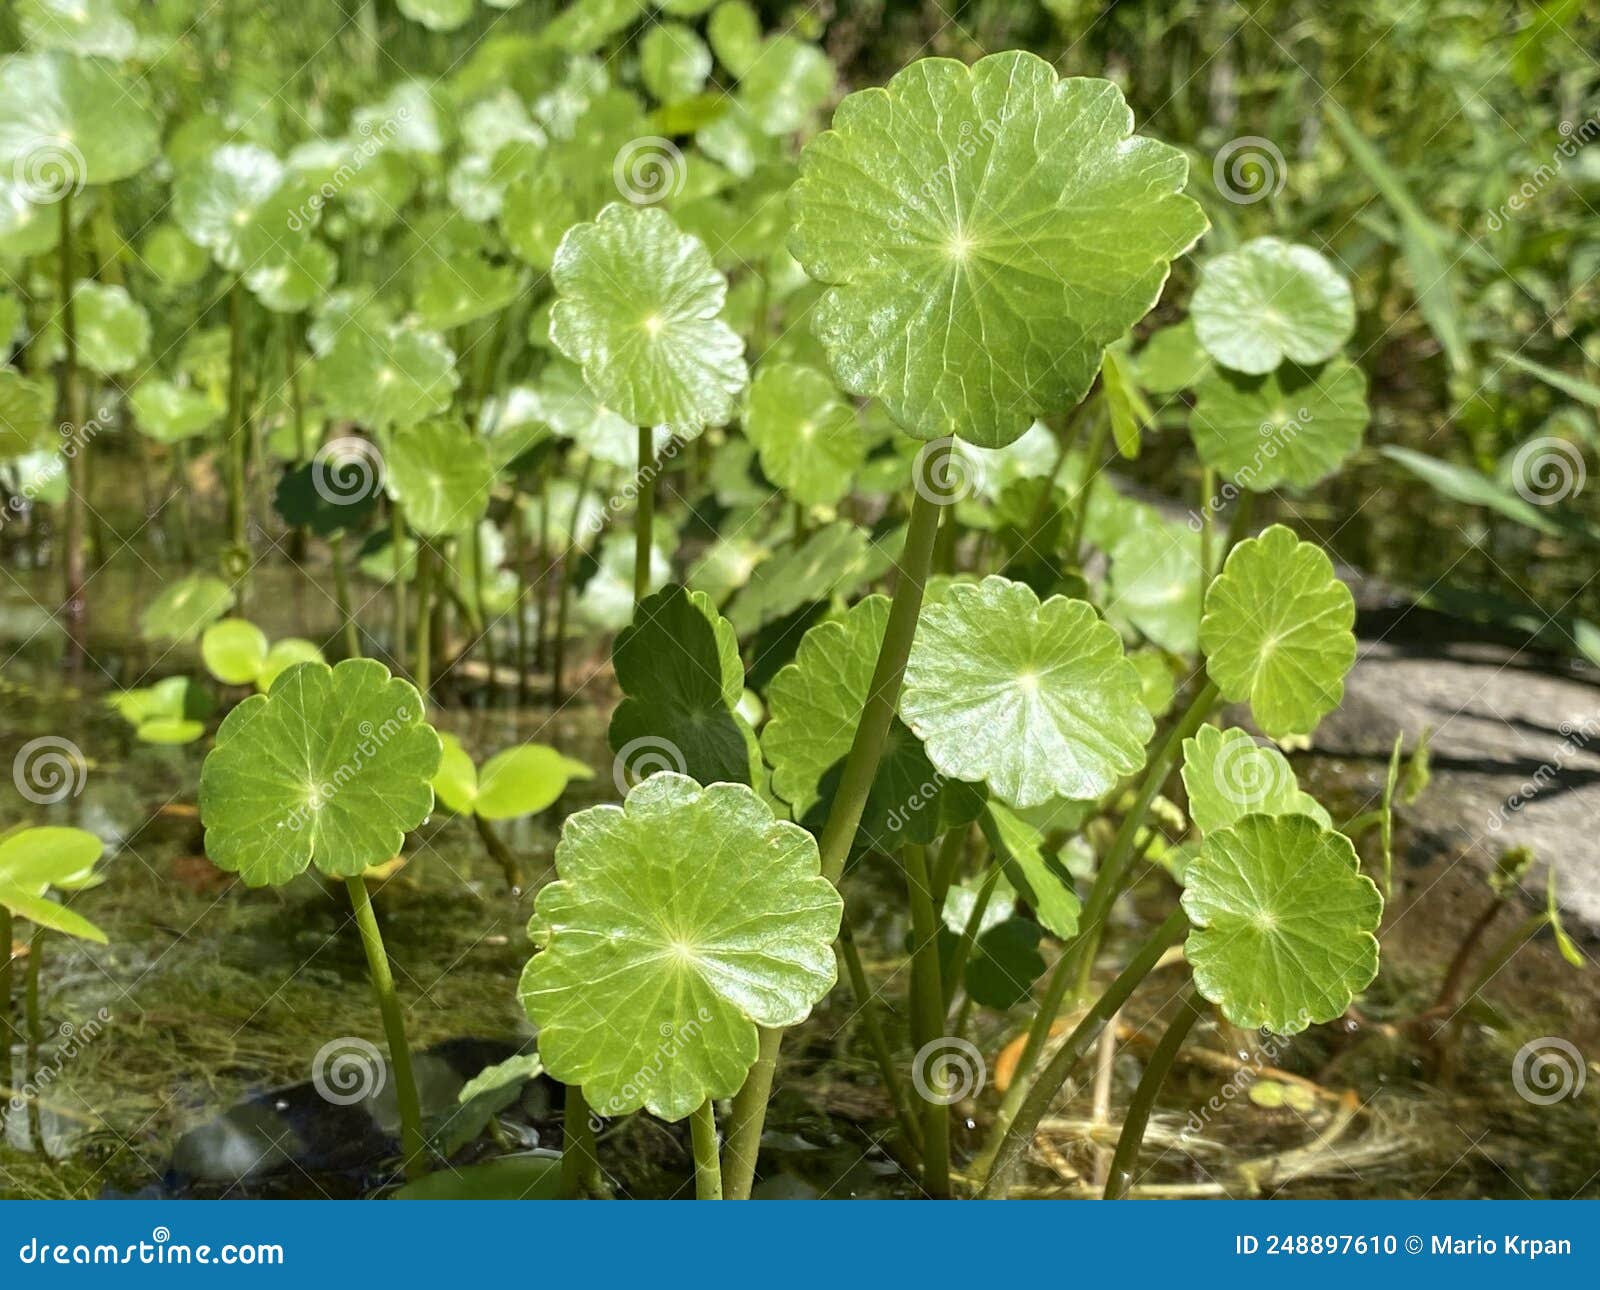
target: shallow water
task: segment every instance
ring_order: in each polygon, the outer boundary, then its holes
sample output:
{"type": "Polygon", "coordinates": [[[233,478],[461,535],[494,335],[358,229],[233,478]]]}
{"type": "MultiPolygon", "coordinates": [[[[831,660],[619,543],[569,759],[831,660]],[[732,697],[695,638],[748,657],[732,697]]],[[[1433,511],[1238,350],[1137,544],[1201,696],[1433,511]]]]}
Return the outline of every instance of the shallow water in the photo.
{"type": "MultiPolygon", "coordinates": [[[[340,1106],[309,1082],[329,1044],[383,1041],[343,891],[309,876],[279,890],[249,891],[206,862],[194,798],[207,738],[182,749],[144,746],[102,700],[113,687],[199,671],[192,646],[164,653],[138,643],[129,626],[158,581],[154,570],[115,568],[96,578],[91,663],[69,678],[42,584],[12,572],[0,584],[0,758],[43,735],[70,739],[85,755],[81,791],[37,809],[7,793],[0,823],[74,823],[108,840],[107,882],[73,901],[111,936],[104,948],[53,938],[45,944],[42,1045],[12,1052],[12,1090],[30,1093],[7,1115],[0,1150],[0,1195],[361,1196],[388,1185],[395,1124],[390,1090],[340,1106]]],[[[1589,1065],[1585,1091],[1545,1105],[1518,1095],[1513,1078],[1519,1046],[1535,1036],[1569,1036],[1599,1055],[1597,983],[1560,965],[1546,943],[1533,944],[1442,1040],[1402,1023],[1424,1003],[1482,898],[1403,865],[1395,908],[1429,900],[1423,931],[1386,941],[1384,974],[1363,1002],[1364,1024],[1268,1043],[1240,1067],[1225,1055],[1237,1038],[1204,1021],[1195,1046],[1210,1055],[1179,1065],[1146,1141],[1139,1184],[1164,1195],[1600,1196],[1600,1071],[1589,1065]],[[1264,1063],[1306,1081],[1293,1087],[1256,1073],[1264,1063]]],[[[430,1107],[447,1114],[465,1078],[532,1041],[513,989],[525,959],[531,893],[512,894],[469,825],[441,811],[408,841],[405,865],[375,897],[430,1107]]],[[[890,1118],[849,992],[842,988],[789,1040],[766,1143],[766,1195],[917,1195],[916,1185],[881,1146],[890,1118]]],[[[544,816],[501,828],[532,880],[547,869],[561,812],[615,797],[603,727],[611,698],[600,675],[560,711],[487,705],[481,690],[438,717],[480,757],[526,738],[550,742],[598,769],[544,816]]],[[[1174,983],[1158,974],[1129,1007],[1115,1063],[1109,1127],[1090,1125],[1086,1091],[1048,1120],[1025,1182],[1028,1194],[1079,1195],[1142,1067],[1174,983]]],[[[684,1195],[690,1167],[683,1133],[638,1116],[606,1126],[599,1149],[619,1193],[646,1196],[684,1195]]],[[[892,1042],[905,1047],[900,915],[893,873],[869,862],[853,875],[848,892],[864,952],[888,1007],[892,1042]]],[[[487,1122],[458,1119],[458,1162],[559,1148],[559,1086],[537,1080],[487,1122]]],[[[333,635],[332,605],[295,570],[279,570],[257,583],[251,613],[271,634],[333,635]]],[[[1154,878],[1126,904],[1119,935],[1132,937],[1170,901],[1170,885],[1154,878]]],[[[975,1149],[994,1106],[993,1088],[964,1103],[959,1148],[975,1149]]],[[[1316,786],[1333,807],[1363,798],[1365,766],[1316,786]]],[[[990,1064],[1021,1019],[987,1016],[974,1035],[990,1064]]]]}

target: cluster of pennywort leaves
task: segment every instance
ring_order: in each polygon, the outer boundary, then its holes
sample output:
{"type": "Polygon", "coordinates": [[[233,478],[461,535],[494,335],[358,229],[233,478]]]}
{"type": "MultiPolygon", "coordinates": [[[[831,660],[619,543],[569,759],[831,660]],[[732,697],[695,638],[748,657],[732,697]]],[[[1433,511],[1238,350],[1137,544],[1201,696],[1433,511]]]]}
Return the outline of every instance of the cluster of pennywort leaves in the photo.
{"type": "MultiPolygon", "coordinates": [[[[569,814],[529,926],[535,947],[519,988],[540,1052],[484,1079],[482,1093],[542,1071],[569,1086],[561,1190],[604,1192],[587,1113],[689,1119],[699,1194],[749,1196],[782,1037],[829,994],[842,958],[897,1114],[896,1152],[934,1196],[953,1188],[948,1068],[928,1055],[1018,1022],[1026,1034],[966,1180],[996,1191],[1105,1022],[1178,940],[1196,992],[1233,1025],[1290,1033],[1340,1017],[1375,975],[1382,899],[1347,834],[1297,781],[1284,752],[1338,705],[1355,653],[1353,600],[1323,549],[1283,524],[1255,525],[1254,497],[1315,488],[1359,451],[1370,418],[1352,283],[1326,254],[1279,236],[1212,236],[1182,150],[1140,134],[1116,83],[1060,74],[1030,52],[920,61],[837,103],[834,68],[803,32],[766,33],[744,0],[614,0],[581,0],[546,22],[510,14],[446,72],[386,79],[365,25],[352,32],[351,74],[292,122],[265,108],[240,125],[202,106],[225,89],[162,79],[163,17],[105,0],[81,10],[29,5],[25,49],[0,61],[0,261],[27,290],[0,293],[0,451],[14,495],[64,510],[67,607],[81,616],[87,455],[103,429],[175,482],[172,542],[188,567],[142,610],[145,638],[198,655],[220,692],[179,674],[112,700],[147,743],[199,741],[225,698],[199,784],[208,855],[255,887],[313,870],[347,884],[395,1065],[409,1171],[429,1158],[395,989],[367,889],[438,803],[471,821],[516,888],[521,871],[491,824],[548,810],[596,769],[536,744],[475,758],[429,723],[429,708],[476,684],[490,699],[538,674],[559,700],[569,650],[612,635],[614,780],[625,800],[569,814]],[[246,617],[255,560],[282,538],[316,577],[323,545],[340,629],[327,640],[270,637],[246,617]],[[848,928],[881,919],[910,930],[908,1024],[885,1023],[848,928]],[[1158,441],[1193,448],[1168,498],[1201,484],[1188,515],[1130,497],[1104,469],[1158,441]],[[1176,886],[1173,913],[1131,952],[1102,944],[1110,910],[1135,886],[1176,886]],[[188,501],[202,461],[225,481],[227,541],[198,559],[188,501]],[[905,886],[904,914],[875,908],[841,879],[852,866],[905,886]],[[1052,1054],[1051,1030],[1073,1006],[1085,1019],[1052,1054]]],[[[389,34],[419,47],[476,19],[471,0],[404,0],[389,34]]],[[[40,909],[33,879],[6,884],[24,917],[40,909]]],[[[1120,1154],[1137,1152],[1143,1124],[1131,1115],[1120,1154]]]]}

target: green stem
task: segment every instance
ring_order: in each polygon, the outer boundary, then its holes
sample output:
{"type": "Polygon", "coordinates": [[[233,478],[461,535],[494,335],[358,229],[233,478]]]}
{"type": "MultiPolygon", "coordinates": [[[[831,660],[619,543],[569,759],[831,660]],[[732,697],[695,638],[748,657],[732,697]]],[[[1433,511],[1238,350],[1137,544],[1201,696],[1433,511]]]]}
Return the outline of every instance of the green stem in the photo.
{"type": "Polygon", "coordinates": [[[949,830],[944,837],[932,871],[932,898],[936,910],[942,910],[948,893],[964,856],[968,827],[963,825],[949,830]]]}
{"type": "Polygon", "coordinates": [[[1040,1122],[1059,1091],[1094,1044],[1103,1026],[1124,1004],[1170,946],[1184,934],[1188,922],[1181,908],[1174,910],[1136,952],[1125,969],[1092,1006],[1029,1089],[1013,1120],[1005,1127],[993,1150],[981,1194],[985,1198],[998,1194],[1006,1184],[1007,1175],[1019,1164],[1040,1122]]]}
{"type": "Polygon", "coordinates": [[[691,1131],[695,1170],[696,1198],[700,1200],[723,1200],[723,1184],[718,1149],[718,1139],[713,1102],[708,1098],[691,1116],[691,1131]]]}
{"type": "Polygon", "coordinates": [[[179,527],[179,542],[180,556],[185,566],[192,566],[195,558],[193,532],[193,523],[188,472],[188,444],[180,440],[172,446],[177,511],[179,527]]]}
{"type": "MultiPolygon", "coordinates": [[[[918,619],[940,517],[940,507],[930,490],[915,490],[891,608],[869,691],[819,844],[822,875],[837,884],[859,823],[897,706],[901,682],[918,619]]],[[[758,1060],[736,1098],[728,1124],[728,1143],[724,1164],[725,1187],[729,1198],[744,1199],[749,1195],[782,1032],[763,1030],[758,1060]]],[[[930,459],[923,464],[931,478],[944,464],[930,459]]]]}
{"type": "Polygon", "coordinates": [[[635,543],[634,576],[633,582],[634,602],[636,606],[649,594],[653,534],[655,457],[652,429],[648,427],[640,427],[637,432],[638,472],[636,480],[635,543]]]}
{"type": "Polygon", "coordinates": [[[1104,464],[1103,458],[1106,441],[1110,426],[1110,417],[1097,411],[1094,415],[1085,452],[1079,484],[1072,503],[1071,528],[1066,548],[1067,557],[1075,568],[1080,563],[1081,549],[1087,517],[1088,503],[1096,480],[1104,464]]]}
{"type": "Polygon", "coordinates": [[[1132,1184],[1135,1166],[1155,1100],[1171,1070],[1181,1047],[1200,1014],[1194,989],[1184,990],[1179,1015],[1167,1027],[1145,1068],[1125,1116],[1107,1177],[1103,1197],[1108,1200],[1124,1198],[1132,1184]]]}
{"type": "Polygon", "coordinates": [[[1170,775],[1183,742],[1203,722],[1219,695],[1215,685],[1208,680],[1190,703],[1152,757],[1134,801],[1122,821],[1106,859],[1100,865],[1079,922],[1078,935],[1062,954],[1052,971],[1013,1078],[999,1109],[989,1143],[997,1144],[1029,1091],[1030,1077],[1049,1038],[1050,1029],[1060,1012],[1072,985],[1086,981],[1105,918],[1124,883],[1139,832],[1151,804],[1170,775]]]}
{"type": "Polygon", "coordinates": [[[43,1032],[40,1005],[40,980],[42,960],[47,929],[36,924],[30,937],[28,960],[25,973],[24,992],[25,1019],[28,1045],[31,1052],[36,1053],[43,1043],[43,1032]]]}
{"type": "Polygon", "coordinates": [[[417,606],[413,645],[415,682],[425,704],[429,697],[431,674],[433,551],[428,540],[419,535],[417,539],[416,558],[417,606]]]}
{"type": "Polygon", "coordinates": [[[537,631],[534,646],[534,664],[542,669],[549,665],[550,651],[551,590],[556,586],[556,569],[551,550],[550,531],[550,494],[548,470],[541,472],[539,487],[538,570],[538,612],[536,617],[537,631]]]}
{"type": "Polygon", "coordinates": [[[383,1023],[396,1085],[396,1096],[401,1122],[406,1177],[414,1177],[425,1161],[425,1143],[420,1106],[402,1015],[391,972],[388,958],[364,879],[358,876],[346,879],[346,883],[367,961],[371,983],[383,1023]]]}
{"type": "Polygon", "coordinates": [[[563,682],[567,637],[567,630],[575,568],[580,550],[577,538],[577,529],[581,516],[583,499],[588,489],[594,466],[594,458],[586,457],[574,497],[568,528],[568,540],[561,567],[561,583],[557,600],[557,612],[553,628],[551,702],[552,706],[559,706],[563,700],[563,682]]]}
{"type": "Polygon", "coordinates": [[[1002,873],[1001,864],[992,864],[980,887],[969,915],[949,964],[948,980],[944,982],[943,1003],[947,1011],[964,977],[964,972],[988,906],[1002,873]]]}
{"type": "Polygon", "coordinates": [[[87,613],[84,587],[86,579],[85,546],[87,494],[89,485],[87,443],[83,427],[73,286],[74,260],[73,252],[72,193],[64,192],[59,203],[59,302],[63,354],[59,368],[58,391],[61,418],[70,428],[69,488],[66,503],[66,525],[64,558],[65,602],[72,652],[75,662],[82,654],[82,634],[87,613]]]}
{"type": "MultiPolygon", "coordinates": [[[[913,929],[911,991],[913,998],[914,1039],[917,1045],[916,1063],[926,1065],[930,1073],[938,1069],[937,1064],[924,1058],[943,1046],[946,1012],[939,960],[938,916],[932,904],[931,881],[924,846],[908,845],[904,851],[906,878],[913,929]]],[[[923,1186],[930,1196],[940,1200],[949,1196],[950,1142],[949,1103],[924,1094],[923,1121],[923,1186]]]]}
{"type": "Polygon", "coordinates": [[[351,658],[362,658],[359,633],[351,606],[351,597],[345,555],[345,536],[342,531],[332,535],[330,543],[337,609],[341,619],[347,656],[351,658]]]}
{"type": "Polygon", "coordinates": [[[514,854],[486,820],[474,812],[473,818],[476,829],[486,849],[502,871],[509,889],[515,894],[520,893],[521,887],[520,867],[514,854]]]}
{"type": "Polygon", "coordinates": [[[586,1195],[597,1200],[606,1194],[599,1166],[589,1107],[580,1085],[566,1085],[563,1115],[563,1144],[560,1179],[562,1199],[576,1199],[586,1195]]]}
{"type": "MultiPolygon", "coordinates": [[[[14,917],[6,906],[0,904],[0,1088],[10,1089],[12,1085],[12,1045],[14,1040],[12,986],[12,944],[14,932],[14,917]]],[[[4,1122],[4,1102],[0,1102],[0,1127],[4,1122]]]]}
{"type": "Polygon", "coordinates": [[[878,1014],[874,995],[853,935],[851,924],[847,915],[841,922],[838,951],[845,968],[857,1006],[885,1088],[890,1096],[903,1137],[919,1153],[921,1148],[921,1129],[911,1110],[878,1014]]]}
{"type": "Polygon", "coordinates": [[[235,278],[229,293],[229,321],[230,345],[228,446],[230,460],[228,511],[231,543],[242,552],[248,548],[246,487],[246,466],[247,454],[244,383],[245,375],[245,289],[241,279],[235,278]]]}
{"type": "Polygon", "coordinates": [[[511,558],[516,578],[514,637],[517,703],[524,704],[528,698],[527,675],[530,662],[527,614],[529,605],[528,551],[525,510],[520,500],[514,492],[511,505],[512,549],[511,558]]]}
{"type": "Polygon", "coordinates": [[[407,594],[403,555],[406,536],[406,527],[403,508],[391,499],[390,504],[390,537],[393,560],[393,579],[391,587],[394,621],[394,657],[399,670],[408,670],[407,631],[408,627],[407,594]]]}

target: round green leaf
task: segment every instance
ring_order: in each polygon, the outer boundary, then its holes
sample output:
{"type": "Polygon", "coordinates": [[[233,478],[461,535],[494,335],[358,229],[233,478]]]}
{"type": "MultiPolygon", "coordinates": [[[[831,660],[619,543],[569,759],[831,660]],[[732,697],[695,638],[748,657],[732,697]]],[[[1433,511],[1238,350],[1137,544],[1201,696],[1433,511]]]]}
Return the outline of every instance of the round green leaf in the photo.
{"type": "Polygon", "coordinates": [[[1194,927],[1184,949],[1198,990],[1236,1026],[1292,1034],[1339,1017],[1376,974],[1378,963],[1377,929],[1384,903],[1374,883],[1359,872],[1357,856],[1349,840],[1302,815],[1247,815],[1232,826],[1208,834],[1185,872],[1183,907],[1194,927]]]}
{"type": "Polygon", "coordinates": [[[200,390],[157,377],[149,377],[139,382],[129,397],[138,430],[148,437],[162,443],[175,443],[204,434],[220,420],[224,410],[208,395],[200,390]]]}
{"type": "Polygon", "coordinates": [[[447,809],[458,814],[468,814],[473,811],[478,791],[478,780],[476,766],[458,738],[454,734],[440,733],[442,751],[439,766],[431,782],[438,802],[447,809]]]}
{"type": "Polygon", "coordinates": [[[268,655],[268,639],[258,627],[244,619],[230,618],[218,622],[207,628],[201,639],[201,658],[207,669],[217,680],[229,685],[251,684],[258,678],[268,655]]]}
{"type": "Polygon", "coordinates": [[[1199,382],[1190,429],[1202,460],[1224,476],[1253,491],[1262,492],[1284,485],[1307,489],[1333,473],[1359,446],[1369,418],[1366,378],[1358,367],[1341,358],[1313,369],[1286,362],[1265,375],[1250,375],[1215,367],[1199,382]]]}
{"type": "Polygon", "coordinates": [[[768,39],[739,81],[739,99],[742,107],[763,133],[770,135],[791,134],[801,129],[832,94],[837,78],[832,64],[820,48],[793,35],[781,34],[768,39]]]}
{"type": "Polygon", "coordinates": [[[587,764],[566,757],[547,746],[526,744],[499,753],[489,759],[479,773],[473,808],[480,817],[493,821],[510,819],[541,812],[553,804],[573,779],[592,779],[595,773],[587,764]]]}
{"type": "Polygon", "coordinates": [[[189,285],[199,280],[209,265],[210,260],[206,250],[190,240],[175,223],[162,223],[155,228],[145,240],[139,256],[146,268],[158,278],[162,286],[170,290],[189,285]]]}
{"type": "Polygon", "coordinates": [[[747,379],[742,340],[719,317],[727,286],[700,241],[679,231],[665,212],[655,207],[632,207],[613,203],[594,222],[570,228],[557,250],[552,275],[559,297],[551,316],[551,340],[561,352],[582,366],[585,379],[596,396],[635,426],[667,425],[684,437],[693,437],[706,425],[721,425],[730,420],[747,379]]]}
{"type": "Polygon", "coordinates": [[[275,155],[255,144],[231,144],[216,148],[201,162],[183,169],[173,186],[172,215],[187,236],[195,243],[208,249],[221,267],[236,274],[279,263],[304,240],[305,217],[296,218],[297,186],[285,183],[287,171],[275,155]]]}
{"type": "Polygon", "coordinates": [[[79,359],[87,368],[101,375],[110,375],[130,370],[148,351],[151,331],[148,315],[123,287],[85,280],[75,284],[73,297],[79,359]]]}
{"type": "Polygon", "coordinates": [[[412,528],[428,537],[439,537],[470,530],[486,513],[495,473],[484,443],[457,421],[440,419],[397,430],[391,439],[388,457],[388,487],[392,496],[403,505],[412,528]]]}
{"type": "Polygon", "coordinates": [[[373,660],[350,659],[333,666],[305,662],[280,675],[269,694],[251,696],[227,714],[201,770],[200,807],[208,856],[223,870],[239,873],[249,886],[284,884],[312,863],[329,876],[352,877],[399,854],[405,833],[425,820],[434,803],[430,782],[441,756],[439,737],[423,719],[423,705],[416,689],[373,660]]]}
{"type": "Polygon", "coordinates": [[[54,397],[50,387],[43,381],[26,377],[10,367],[0,367],[0,459],[8,459],[26,454],[42,444],[50,433],[53,421],[54,397]]]}
{"type": "Polygon", "coordinates": [[[1146,392],[1155,395],[1170,395],[1186,388],[1192,388],[1211,367],[1210,359],[1196,337],[1192,320],[1185,321],[1162,329],[1152,334],[1133,359],[1138,383],[1146,392]]]}
{"type": "Polygon", "coordinates": [[[1286,526],[1276,525],[1235,547],[1207,594],[1199,635],[1209,675],[1229,702],[1249,702],[1257,725],[1272,738],[1309,733],[1342,699],[1344,677],[1355,659],[1354,598],[1334,572],[1330,559],[1318,545],[1300,541],[1286,526]]]}
{"type": "Polygon", "coordinates": [[[1139,673],[1125,657],[1119,635],[1085,602],[1055,596],[1041,604],[1029,586],[992,575],[980,583],[951,585],[943,600],[924,609],[906,669],[899,714],[923,741],[933,766],[955,779],[984,782],[1001,801],[1020,808],[1034,807],[1054,797],[1089,798],[1101,796],[1141,766],[1154,723],[1142,703],[1139,673]]]}
{"type": "Polygon", "coordinates": [[[375,427],[412,425],[446,409],[459,382],[453,352],[437,333],[395,326],[370,330],[364,326],[342,327],[317,368],[317,385],[330,418],[347,418],[375,427]]]}
{"type": "Polygon", "coordinates": [[[1264,236],[1206,262],[1190,306],[1197,339],[1219,363],[1242,372],[1259,375],[1273,371],[1285,358],[1301,364],[1319,363],[1333,356],[1355,330],[1354,298],[1347,282],[1327,259],[1309,247],[1264,236]]]}
{"type": "Polygon", "coordinates": [[[1182,777],[1188,797],[1190,818],[1202,835],[1232,825],[1246,815],[1306,815],[1324,828],[1333,828],[1326,810],[1309,794],[1301,790],[1289,761],[1278,750],[1257,744],[1243,729],[1223,730],[1204,724],[1194,736],[1184,741],[1182,777]]]}
{"type": "Polygon", "coordinates": [[[1200,608],[1201,565],[1199,536],[1186,526],[1151,516],[1140,520],[1112,546],[1107,617],[1116,623],[1129,625],[1160,647],[1176,654],[1192,653],[1196,647],[1200,608]]]}
{"type": "Polygon", "coordinates": [[[424,326],[445,331],[500,311],[516,297],[521,287],[520,274],[513,265],[494,265],[476,254],[466,254],[429,262],[420,273],[415,298],[416,311],[424,326]]]}
{"type": "Polygon", "coordinates": [[[22,31],[31,47],[38,49],[56,49],[115,60],[127,59],[134,51],[138,37],[137,30],[127,16],[123,0],[18,0],[17,11],[22,31]]]}
{"type": "Polygon", "coordinates": [[[331,248],[319,240],[312,239],[286,249],[284,255],[274,262],[260,264],[245,275],[246,285],[265,308],[276,313],[296,313],[308,310],[326,295],[337,275],[337,257],[331,248]]]}
{"type": "Polygon", "coordinates": [[[1008,918],[983,931],[976,941],[964,972],[964,986],[974,1002],[1004,1011],[1028,999],[1033,983],[1045,972],[1046,964],[1037,947],[1043,932],[1034,922],[1019,918],[1008,918]]]}
{"type": "Polygon", "coordinates": [[[222,617],[233,604],[236,596],[229,584],[216,577],[196,574],[181,579],[167,586],[140,616],[141,633],[148,640],[166,640],[180,643],[195,639],[205,627],[222,617]]]}
{"type": "Polygon", "coordinates": [[[878,398],[905,431],[922,440],[954,435],[983,446],[1000,447],[1023,435],[1037,415],[1069,409],[1086,393],[1100,366],[1103,350],[1155,304],[1173,258],[1188,249],[1207,226],[1199,207],[1183,193],[1188,164],[1179,150],[1132,134],[1132,116],[1115,84],[1091,78],[1059,79],[1050,64],[1030,53],[1012,52],[985,57],[969,68],[948,59],[924,59],[901,71],[886,87],[850,94],[836,110],[833,128],[807,144],[792,201],[797,221],[791,249],[812,276],[830,287],[815,310],[815,329],[844,390],[878,398]]]}
{"type": "Polygon", "coordinates": [[[311,641],[290,636],[273,643],[256,679],[257,690],[264,694],[270,691],[279,676],[293,666],[307,662],[324,663],[322,650],[311,641]]]}
{"type": "Polygon", "coordinates": [[[159,141],[156,121],[106,63],[61,52],[53,52],[0,58],[0,163],[31,202],[50,203],[89,184],[106,184],[138,173],[157,156],[159,141]]]}
{"type": "Polygon", "coordinates": [[[94,834],[78,828],[50,826],[26,828],[0,841],[0,884],[18,887],[38,895],[53,886],[74,890],[82,887],[105,849],[102,840],[94,834]]]}
{"type": "Polygon", "coordinates": [[[865,439],[858,426],[853,408],[844,403],[830,379],[814,369],[795,364],[782,363],[761,367],[752,383],[743,424],[746,436],[757,446],[764,475],[794,499],[808,505],[832,505],[849,493],[853,476],[865,459],[865,439]]]}
{"type": "Polygon", "coordinates": [[[473,0],[397,0],[397,7],[402,15],[432,31],[447,32],[456,30],[469,20],[473,11],[473,0]]]}
{"type": "Polygon", "coordinates": [[[762,37],[761,20],[755,10],[744,0],[722,0],[712,13],[707,24],[708,37],[718,59],[735,78],[743,77],[760,54],[762,37]]]}
{"type": "Polygon", "coordinates": [[[679,22],[660,22],[648,29],[640,45],[640,76],[647,90],[659,102],[670,105],[700,93],[711,70],[712,60],[710,50],[692,29],[679,22]]]}
{"type": "Polygon", "coordinates": [[[709,1099],[732,1096],[741,1086],[757,1054],[758,1028],[797,1025],[830,989],[837,975],[832,945],[843,912],[839,895],[821,875],[816,842],[802,828],[775,819],[756,793],[745,785],[717,784],[704,788],[685,777],[665,772],[640,782],[622,807],[600,806],[567,817],[555,858],[559,880],[540,891],[529,931],[540,948],[521,977],[520,998],[539,1029],[539,1052],[551,1076],[582,1087],[593,1111],[608,1118],[643,1107],[666,1120],[682,1119],[709,1099]]]}

